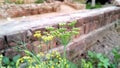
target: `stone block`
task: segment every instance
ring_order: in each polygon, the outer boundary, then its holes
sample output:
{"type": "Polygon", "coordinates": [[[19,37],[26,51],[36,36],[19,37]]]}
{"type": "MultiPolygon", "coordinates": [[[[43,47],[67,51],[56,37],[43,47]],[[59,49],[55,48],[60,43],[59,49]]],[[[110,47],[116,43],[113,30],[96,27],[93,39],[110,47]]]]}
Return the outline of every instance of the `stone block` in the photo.
{"type": "Polygon", "coordinates": [[[27,38],[27,32],[20,32],[22,33],[13,34],[5,36],[7,37],[7,41],[9,46],[14,46],[20,43],[17,42],[27,42],[28,41],[27,38]]]}
{"type": "Polygon", "coordinates": [[[79,27],[84,25],[84,19],[83,18],[78,20],[77,21],[77,22],[75,26],[75,27],[79,27]]]}
{"type": "Polygon", "coordinates": [[[84,33],[84,26],[77,27],[80,29],[80,35],[79,36],[83,35],[84,33]]]}
{"type": "Polygon", "coordinates": [[[93,19],[92,17],[92,20],[97,21],[99,20],[99,15],[95,15],[93,19]]]}
{"type": "Polygon", "coordinates": [[[118,14],[118,19],[120,19],[120,14],[118,14]]]}
{"type": "Polygon", "coordinates": [[[104,16],[104,14],[100,14],[99,17],[100,21],[99,19],[99,24],[97,24],[101,27],[104,26],[105,21],[104,16]]]}
{"type": "Polygon", "coordinates": [[[83,53],[86,49],[86,47],[84,39],[80,40],[81,39],[77,40],[76,42],[76,40],[72,42],[71,43],[68,48],[68,50],[67,55],[70,60],[73,60],[79,53],[79,55],[83,53]],[[78,43],[78,41],[79,41],[79,42],[78,43]],[[73,47],[73,45],[74,45],[74,46],[73,47]]]}
{"type": "Polygon", "coordinates": [[[13,48],[8,48],[10,49],[5,50],[4,55],[10,58],[11,59],[15,56],[19,54],[20,54],[22,53],[13,48]]]}
{"type": "Polygon", "coordinates": [[[38,41],[34,41],[32,44],[33,48],[32,52],[33,51],[36,53],[47,51],[52,48],[55,48],[56,44],[54,44],[55,42],[54,41],[50,43],[48,43],[48,46],[46,43],[38,41]]]}
{"type": "Polygon", "coordinates": [[[4,37],[0,37],[0,50],[7,48],[7,47],[4,37]]]}
{"type": "Polygon", "coordinates": [[[113,4],[120,7],[120,0],[114,0],[113,4]]]}
{"type": "Polygon", "coordinates": [[[91,18],[89,15],[88,17],[84,17],[84,24],[90,23],[88,22],[92,19],[91,18]]]}

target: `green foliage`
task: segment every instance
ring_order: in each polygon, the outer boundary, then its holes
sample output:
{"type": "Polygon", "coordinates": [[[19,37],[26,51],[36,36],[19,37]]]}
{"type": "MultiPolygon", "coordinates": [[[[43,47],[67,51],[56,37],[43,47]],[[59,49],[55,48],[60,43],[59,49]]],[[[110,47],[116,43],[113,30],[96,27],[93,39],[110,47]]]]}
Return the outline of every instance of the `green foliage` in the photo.
{"type": "Polygon", "coordinates": [[[94,6],[96,7],[92,7],[90,3],[86,4],[86,9],[92,9],[101,8],[102,6],[102,5],[98,3],[94,6]]]}
{"type": "Polygon", "coordinates": [[[111,65],[112,68],[116,68],[120,67],[120,48],[118,47],[119,48],[114,48],[112,51],[112,53],[114,57],[113,61],[111,65]]]}
{"type": "Polygon", "coordinates": [[[120,66],[120,48],[118,47],[119,48],[114,48],[111,53],[112,53],[114,58],[113,58],[111,62],[108,57],[103,54],[99,53],[95,53],[95,52],[88,51],[88,55],[87,59],[81,59],[81,61],[80,61],[78,66],[80,67],[78,68],[119,68],[120,66]]]}
{"type": "Polygon", "coordinates": [[[36,0],[35,3],[43,3],[45,1],[43,0],[36,0]]]}
{"type": "Polygon", "coordinates": [[[2,60],[4,66],[5,65],[9,65],[10,61],[8,57],[4,56],[2,60]]]}
{"type": "Polygon", "coordinates": [[[24,2],[24,0],[15,0],[15,2],[13,2],[10,0],[5,0],[5,3],[9,3],[9,4],[13,3],[18,4],[23,4],[24,2]]]}
{"type": "Polygon", "coordinates": [[[20,55],[18,55],[14,56],[11,60],[9,57],[3,56],[2,59],[2,65],[3,67],[16,68],[16,63],[17,61],[20,57],[20,55]]]}
{"type": "Polygon", "coordinates": [[[16,0],[15,4],[23,4],[24,2],[24,0],[16,0]]]}
{"type": "Polygon", "coordinates": [[[92,63],[85,60],[86,59],[81,59],[81,62],[79,67],[82,68],[93,68],[93,67],[92,63]]]}
{"type": "Polygon", "coordinates": [[[43,41],[48,44],[54,39],[59,39],[60,43],[64,46],[64,53],[63,57],[61,56],[59,55],[61,54],[56,53],[58,54],[54,53],[56,54],[51,53],[53,54],[46,54],[43,56],[39,55],[41,54],[36,54],[33,52],[28,51],[26,48],[26,50],[22,50],[28,55],[26,56],[25,56],[18,60],[17,64],[16,65],[16,66],[20,66],[21,62],[23,63],[27,63],[28,66],[25,67],[29,68],[32,67],[32,68],[36,67],[35,68],[39,67],[40,68],[77,68],[77,65],[76,65],[68,60],[66,58],[66,47],[67,45],[70,41],[73,35],[75,35],[79,33],[79,31],[78,33],[79,29],[74,27],[74,26],[76,23],[76,21],[74,21],[68,24],[68,25],[65,23],[61,23],[59,24],[59,28],[50,27],[46,27],[47,32],[43,32],[43,36],[41,33],[41,31],[36,31],[34,35],[34,37],[36,37],[39,39],[37,40],[43,41]],[[65,27],[67,26],[71,27],[69,30],[65,27]]]}
{"type": "Polygon", "coordinates": [[[2,68],[2,62],[1,62],[3,57],[4,56],[0,55],[0,68],[2,68]]]}
{"type": "Polygon", "coordinates": [[[89,60],[93,65],[94,63],[95,67],[102,68],[108,68],[110,66],[109,59],[103,55],[104,54],[98,53],[98,54],[94,52],[88,51],[89,60]]]}
{"type": "Polygon", "coordinates": [[[47,54],[41,53],[34,56],[29,56],[32,54],[28,51],[25,51],[30,54],[21,58],[17,61],[17,66],[20,66],[21,63],[27,63],[26,66],[27,64],[26,68],[77,68],[77,66],[73,63],[68,60],[60,55],[60,53],[54,51],[50,53],[47,54]],[[38,60],[39,61],[36,60],[37,58],[38,60]]]}
{"type": "Polygon", "coordinates": [[[80,3],[85,4],[86,0],[73,0],[73,2],[76,2],[82,4],[80,3]]]}

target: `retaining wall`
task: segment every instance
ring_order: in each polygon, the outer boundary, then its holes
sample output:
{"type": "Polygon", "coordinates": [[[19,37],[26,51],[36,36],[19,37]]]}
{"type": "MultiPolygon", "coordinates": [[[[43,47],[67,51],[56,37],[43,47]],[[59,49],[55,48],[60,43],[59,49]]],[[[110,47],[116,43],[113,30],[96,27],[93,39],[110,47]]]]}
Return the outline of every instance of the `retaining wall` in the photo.
{"type": "Polygon", "coordinates": [[[8,17],[12,18],[26,16],[34,15],[48,13],[53,12],[57,12],[61,10],[61,5],[65,5],[63,4],[68,5],[76,9],[85,9],[85,4],[81,4],[69,3],[62,3],[64,2],[54,1],[56,2],[49,3],[35,4],[12,4],[4,5],[0,6],[0,19],[3,19],[8,17]]]}
{"type": "Polygon", "coordinates": [[[50,3],[36,4],[19,4],[21,5],[17,4],[12,4],[4,5],[0,6],[0,18],[5,18],[9,17],[13,18],[14,17],[18,17],[32,15],[41,14],[46,13],[59,11],[60,9],[60,4],[63,4],[60,2],[53,2],[55,3],[50,3]]]}
{"type": "MultiPolygon", "coordinates": [[[[70,59],[74,59],[76,56],[80,55],[85,51],[91,47],[92,47],[92,43],[93,45],[97,40],[98,39],[102,37],[106,34],[107,34],[106,32],[112,28],[114,29],[118,23],[119,18],[120,20],[120,7],[113,6],[109,7],[103,8],[98,9],[88,10],[84,12],[78,11],[80,12],[76,12],[69,14],[61,15],[53,17],[38,19],[40,20],[33,20],[31,21],[27,20],[13,21],[6,21],[6,23],[2,24],[0,24],[0,47],[1,53],[3,53],[5,55],[10,55],[12,56],[18,53],[13,51],[15,50],[12,48],[16,46],[17,45],[13,42],[16,41],[20,41],[18,40],[29,42],[28,44],[33,44],[33,43],[37,42],[36,39],[33,38],[32,35],[36,30],[39,30],[44,31],[44,28],[47,26],[53,26],[57,28],[58,28],[58,23],[60,23],[64,22],[69,23],[71,21],[77,20],[76,28],[77,27],[81,28],[80,29],[80,37],[77,38],[72,41],[68,44],[67,51],[69,53],[67,53],[70,59]],[[27,40],[31,40],[30,42],[27,40]]],[[[53,50],[63,51],[63,46],[55,46],[57,47],[53,50]]],[[[31,48],[30,45],[28,45],[28,48],[31,48]]]]}

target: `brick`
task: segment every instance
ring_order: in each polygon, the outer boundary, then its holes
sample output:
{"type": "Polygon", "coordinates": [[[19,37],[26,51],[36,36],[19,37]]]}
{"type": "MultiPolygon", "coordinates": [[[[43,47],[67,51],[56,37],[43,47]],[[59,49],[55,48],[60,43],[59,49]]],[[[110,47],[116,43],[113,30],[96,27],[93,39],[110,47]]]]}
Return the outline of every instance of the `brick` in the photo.
{"type": "Polygon", "coordinates": [[[39,52],[47,50],[46,44],[43,43],[43,44],[39,41],[35,41],[31,44],[33,45],[33,50],[35,53],[39,53],[39,52]]]}
{"type": "Polygon", "coordinates": [[[17,49],[10,48],[4,51],[6,52],[4,53],[5,55],[6,56],[12,59],[13,57],[19,54],[20,54],[22,53],[16,50],[17,49]]]}
{"type": "Polygon", "coordinates": [[[7,37],[7,41],[10,46],[14,46],[18,44],[13,42],[27,42],[27,32],[23,32],[21,33],[13,34],[5,36],[7,37]]]}
{"type": "Polygon", "coordinates": [[[67,51],[67,55],[69,59],[74,59],[78,54],[82,54],[86,49],[86,45],[84,39],[78,42],[76,41],[71,42],[71,45],[67,48],[70,50],[67,51]],[[74,45],[74,46],[73,47],[73,45],[74,45]]]}
{"type": "Polygon", "coordinates": [[[94,21],[94,25],[95,25],[94,29],[100,28],[99,27],[99,23],[98,25],[99,21],[94,21]]]}
{"type": "Polygon", "coordinates": [[[94,22],[90,23],[90,27],[89,30],[92,31],[96,29],[96,24],[97,23],[94,22]]]}
{"type": "Polygon", "coordinates": [[[89,23],[89,22],[91,18],[90,15],[89,17],[85,17],[84,20],[84,24],[89,23]]]}
{"type": "Polygon", "coordinates": [[[85,34],[86,34],[90,32],[90,27],[91,29],[90,24],[91,23],[87,23],[86,25],[85,23],[85,34]]]}
{"type": "MultiPolygon", "coordinates": [[[[39,14],[51,12],[58,11],[60,10],[60,6],[61,2],[57,3],[52,4],[54,5],[51,5],[52,3],[47,3],[47,6],[46,4],[42,4],[41,6],[41,4],[37,5],[36,4],[28,5],[9,5],[8,7],[0,9],[3,10],[5,10],[6,14],[7,14],[5,18],[9,16],[10,17],[18,17],[22,16],[31,15],[39,14]]],[[[5,7],[4,4],[3,7],[5,7]]],[[[0,13],[0,15],[1,15],[1,14],[0,13]]],[[[3,17],[2,16],[2,18],[3,18],[3,17]]]]}
{"type": "Polygon", "coordinates": [[[6,47],[4,38],[1,37],[0,40],[0,50],[6,48],[7,46],[6,47]]]}
{"type": "Polygon", "coordinates": [[[33,51],[34,45],[33,47],[32,43],[28,42],[26,45],[26,47],[29,51],[33,51]]]}
{"type": "Polygon", "coordinates": [[[84,21],[83,17],[82,19],[77,20],[77,22],[75,26],[76,27],[78,27],[83,26],[84,22],[84,21]]]}
{"type": "Polygon", "coordinates": [[[84,34],[84,26],[80,26],[79,29],[80,27],[80,35],[79,36],[84,34]]]}
{"type": "Polygon", "coordinates": [[[102,14],[98,17],[100,17],[99,26],[102,27],[103,26],[105,22],[104,21],[104,14],[102,14]]]}
{"type": "Polygon", "coordinates": [[[14,42],[9,42],[9,46],[12,47],[19,45],[18,44],[14,42]]]}
{"type": "Polygon", "coordinates": [[[120,18],[120,13],[118,16],[119,20],[120,18]]]}
{"type": "Polygon", "coordinates": [[[96,17],[95,15],[93,19],[98,21],[99,19],[99,15],[96,15],[96,17]]]}
{"type": "Polygon", "coordinates": [[[35,15],[38,14],[38,11],[34,9],[32,10],[31,11],[31,15],[35,15]]]}

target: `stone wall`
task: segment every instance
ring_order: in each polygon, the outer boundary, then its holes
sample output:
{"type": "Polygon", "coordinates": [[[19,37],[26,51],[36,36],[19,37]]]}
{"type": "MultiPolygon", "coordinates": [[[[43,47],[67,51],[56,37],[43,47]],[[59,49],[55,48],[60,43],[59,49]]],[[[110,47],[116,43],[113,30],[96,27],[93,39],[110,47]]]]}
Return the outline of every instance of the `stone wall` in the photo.
{"type": "Polygon", "coordinates": [[[55,3],[50,3],[36,4],[25,4],[21,5],[23,4],[19,5],[12,4],[4,5],[0,6],[0,18],[4,18],[11,17],[11,18],[16,17],[26,16],[40,14],[46,13],[59,11],[60,10],[60,6],[61,2],[53,2],[55,3]]]}
{"type": "MultiPolygon", "coordinates": [[[[33,3],[37,0],[18,0],[26,4],[33,3]]],[[[9,2],[14,2],[12,3],[19,1],[17,0],[9,0],[9,2]]],[[[6,1],[4,0],[0,0],[0,3],[4,3],[6,1]]]]}
{"type": "MultiPolygon", "coordinates": [[[[67,54],[71,57],[69,57],[71,60],[78,56],[79,56],[87,50],[100,38],[107,34],[106,32],[112,28],[114,29],[120,18],[120,7],[112,6],[110,7],[103,8],[97,9],[95,9],[82,12],[84,11],[75,12],[70,14],[68,14],[62,15],[48,18],[44,18],[37,20],[27,20],[14,21],[6,21],[6,23],[2,24],[0,24],[0,47],[1,53],[5,54],[3,55],[14,55],[18,53],[14,51],[14,46],[15,48],[16,44],[14,41],[23,41],[28,42],[27,45],[28,48],[34,50],[34,49],[37,50],[37,48],[33,47],[31,47],[31,44],[37,43],[39,44],[37,40],[31,36],[37,30],[39,30],[44,31],[46,26],[53,26],[57,28],[58,28],[58,23],[60,23],[64,22],[69,23],[70,21],[77,20],[76,28],[77,27],[81,28],[80,29],[80,36],[69,43],[67,49],[68,53],[67,54]],[[29,41],[30,40],[32,41],[29,41]],[[12,54],[11,53],[12,51],[12,54]]],[[[58,46],[57,43],[55,43],[56,45],[54,50],[63,51],[63,46],[58,46]]]]}
{"type": "Polygon", "coordinates": [[[8,17],[12,18],[24,16],[27,16],[40,14],[54,12],[59,12],[61,9],[61,5],[69,5],[69,6],[74,8],[72,9],[77,9],[82,10],[80,9],[85,9],[85,4],[82,4],[68,3],[69,2],[65,3],[57,1],[55,1],[51,3],[34,4],[22,4],[20,5],[16,4],[12,4],[4,5],[0,6],[0,19],[7,18],[8,17]]]}

